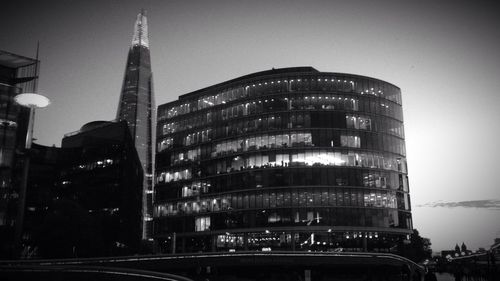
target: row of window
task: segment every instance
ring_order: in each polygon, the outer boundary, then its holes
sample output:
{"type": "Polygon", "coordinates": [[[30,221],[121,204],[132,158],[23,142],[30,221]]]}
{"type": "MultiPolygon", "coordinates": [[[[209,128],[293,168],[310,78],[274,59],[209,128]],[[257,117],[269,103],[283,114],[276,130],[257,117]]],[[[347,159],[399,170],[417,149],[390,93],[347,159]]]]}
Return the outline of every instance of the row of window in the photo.
{"type": "MultiPolygon", "coordinates": [[[[168,134],[192,129],[198,127],[205,127],[215,121],[223,121],[230,120],[234,118],[249,116],[259,114],[295,110],[337,110],[358,111],[360,102],[356,99],[337,96],[303,96],[305,97],[279,98],[270,98],[236,105],[214,112],[210,111],[205,113],[192,115],[186,118],[175,121],[164,123],[162,129],[163,134],[168,134]]],[[[402,111],[401,106],[386,102],[378,102],[367,100],[362,103],[362,112],[387,115],[402,121],[402,111]]]]}
{"type": "Polygon", "coordinates": [[[323,130],[313,130],[309,131],[294,131],[277,134],[263,134],[218,142],[214,144],[195,147],[184,151],[176,151],[170,154],[171,159],[168,163],[160,160],[168,156],[160,155],[158,163],[162,165],[173,165],[187,161],[197,161],[203,159],[208,159],[236,153],[258,150],[277,149],[300,147],[344,147],[361,148],[371,150],[385,151],[405,155],[405,149],[404,140],[388,135],[381,135],[365,132],[354,132],[323,130]]]}
{"type": "MultiPolygon", "coordinates": [[[[353,98],[335,95],[324,95],[322,96],[293,96],[289,98],[287,97],[270,97],[255,101],[249,101],[245,103],[236,105],[221,109],[218,112],[217,120],[223,121],[228,119],[252,115],[279,111],[300,110],[336,110],[359,111],[359,100],[353,98]]],[[[388,104],[380,103],[380,105],[385,111],[389,106],[388,104]]]]}
{"type": "Polygon", "coordinates": [[[302,207],[335,206],[398,208],[409,210],[409,205],[408,194],[398,193],[398,200],[396,200],[396,191],[367,190],[343,188],[309,188],[305,189],[286,189],[266,191],[257,190],[250,192],[219,195],[213,197],[199,198],[160,204],[156,205],[155,212],[155,217],[178,215],[187,215],[200,213],[261,208],[302,207]]]}
{"type": "Polygon", "coordinates": [[[157,183],[168,182],[174,181],[188,180],[192,178],[192,174],[191,169],[187,168],[177,168],[179,169],[174,169],[167,171],[169,172],[164,172],[160,173],[157,177],[157,183]]]}
{"type": "MultiPolygon", "coordinates": [[[[324,251],[334,251],[340,248],[345,251],[354,252],[358,252],[365,251],[365,247],[369,248],[371,252],[389,252],[388,248],[397,244],[390,241],[385,241],[392,238],[386,237],[386,234],[373,231],[327,232],[303,232],[299,233],[283,232],[274,232],[268,231],[268,233],[256,232],[258,233],[229,233],[221,235],[217,235],[217,240],[216,247],[220,249],[237,249],[242,250],[246,248],[249,250],[260,250],[265,247],[275,250],[279,250],[291,249],[292,242],[295,246],[295,249],[310,249],[324,251]]],[[[198,226],[201,221],[195,220],[195,228],[201,231],[209,229],[210,221],[210,217],[199,218],[200,220],[205,219],[205,228],[198,226]]],[[[313,212],[309,212],[307,215],[314,216],[313,212]]],[[[201,244],[206,244],[204,240],[201,244]]],[[[205,250],[210,249],[207,246],[205,250]]]]}
{"type": "MultiPolygon", "coordinates": [[[[208,176],[218,174],[261,168],[286,167],[294,167],[313,166],[317,167],[326,166],[337,166],[358,167],[373,168],[396,171],[406,173],[406,162],[404,158],[394,156],[390,154],[374,153],[370,152],[362,153],[340,151],[316,150],[310,150],[287,153],[278,153],[274,152],[245,155],[216,160],[206,164],[199,168],[199,176],[208,176]]],[[[192,175],[191,169],[196,169],[196,167],[192,167],[185,169],[169,169],[157,172],[157,183],[167,182],[191,179],[192,175]]]]}
{"type": "MultiPolygon", "coordinates": [[[[272,250],[308,250],[330,252],[341,250],[348,252],[383,252],[387,253],[395,251],[393,247],[407,237],[403,234],[398,235],[375,231],[306,231],[302,232],[276,231],[269,230],[265,232],[242,232],[219,234],[211,234],[179,237],[176,241],[176,252],[180,253],[187,252],[205,252],[235,250],[255,250],[259,251],[265,248],[272,250]]],[[[201,217],[196,219],[194,228],[198,231],[210,230],[211,221],[210,217],[201,217]]],[[[172,250],[172,241],[170,237],[166,239],[160,239],[159,245],[161,253],[170,253],[172,250]]]]}
{"type": "Polygon", "coordinates": [[[119,159],[114,159],[116,160],[110,159],[102,159],[98,160],[85,163],[80,164],[77,166],[72,167],[71,170],[77,171],[80,170],[92,170],[98,168],[104,168],[110,166],[119,162],[119,159]]]}
{"type": "Polygon", "coordinates": [[[239,156],[231,158],[215,161],[215,165],[208,165],[207,170],[207,175],[217,174],[241,170],[259,168],[305,166],[339,166],[375,168],[402,172],[406,172],[402,159],[388,154],[372,153],[339,152],[323,150],[309,150],[290,153],[262,153],[250,155],[239,156]],[[215,166],[215,171],[212,170],[215,166]]]}
{"type": "Polygon", "coordinates": [[[192,145],[200,143],[209,141],[212,139],[211,136],[212,130],[209,128],[207,129],[195,132],[185,135],[182,142],[183,145],[186,146],[192,145]]]}
{"type": "Polygon", "coordinates": [[[294,147],[312,147],[316,146],[361,148],[374,150],[385,151],[405,155],[405,151],[404,140],[386,135],[363,134],[363,139],[358,132],[350,132],[338,131],[333,133],[330,138],[327,137],[320,141],[315,138],[320,138],[320,134],[316,132],[304,131],[302,132],[291,132],[283,134],[270,135],[266,134],[244,138],[240,138],[233,140],[223,141],[215,144],[210,155],[211,158],[239,152],[243,152],[264,149],[272,149],[294,147]]]}
{"type": "MultiPolygon", "coordinates": [[[[299,95],[291,98],[288,102],[288,110],[337,110],[358,111],[360,100],[344,96],[332,95],[299,95]]],[[[284,101],[287,101],[286,98],[284,98],[284,101]]]]}
{"type": "Polygon", "coordinates": [[[273,130],[283,130],[297,128],[325,128],[352,129],[385,133],[391,134],[403,138],[404,136],[403,123],[393,119],[384,118],[372,116],[372,117],[334,112],[328,113],[316,113],[300,113],[292,114],[286,113],[263,116],[253,119],[240,119],[218,126],[214,129],[210,128],[188,133],[179,133],[164,137],[158,142],[158,151],[177,146],[186,146],[221,138],[233,137],[236,135],[273,130]]]}
{"type": "Polygon", "coordinates": [[[299,95],[295,94],[292,96],[281,98],[285,101],[289,101],[288,110],[329,110],[352,111],[358,111],[391,117],[399,120],[403,120],[402,113],[402,109],[401,105],[388,101],[373,99],[360,99],[349,96],[327,95],[323,94],[315,95],[299,95]]]}
{"type": "Polygon", "coordinates": [[[236,140],[223,141],[215,144],[215,150],[212,152],[211,157],[215,157],[231,153],[256,150],[257,149],[278,148],[299,146],[313,146],[311,132],[291,132],[286,134],[266,135],[268,134],[244,138],[239,138],[236,140]]]}
{"type": "Polygon", "coordinates": [[[188,161],[197,161],[201,159],[201,149],[202,148],[198,147],[197,148],[191,149],[190,150],[173,153],[171,156],[171,161],[170,163],[174,165],[180,163],[188,161]]]}
{"type": "Polygon", "coordinates": [[[249,189],[292,186],[346,186],[387,189],[409,192],[407,176],[399,173],[392,172],[361,169],[329,168],[319,167],[310,168],[276,169],[254,171],[251,173],[240,173],[221,175],[202,180],[197,180],[187,183],[173,182],[163,185],[157,185],[155,192],[155,202],[162,202],[176,198],[195,196],[206,194],[215,194],[232,191],[249,189]]]}
{"type": "Polygon", "coordinates": [[[275,209],[253,210],[226,212],[212,213],[208,216],[207,215],[195,216],[178,216],[157,218],[154,220],[156,233],[170,233],[175,232],[180,233],[195,232],[196,218],[205,218],[205,227],[199,227],[197,231],[209,231],[226,230],[246,228],[298,227],[302,227],[306,228],[311,225],[320,226],[345,226],[390,228],[411,229],[412,225],[410,213],[394,209],[378,208],[362,208],[324,207],[322,208],[309,208],[299,209],[293,208],[275,209]]]}
{"type": "Polygon", "coordinates": [[[323,150],[308,150],[294,153],[262,153],[250,155],[237,156],[233,158],[228,158],[216,161],[214,165],[207,166],[207,175],[219,174],[258,168],[305,166],[339,166],[362,167],[375,168],[396,171],[402,171],[401,162],[400,158],[395,157],[388,155],[384,155],[377,153],[357,153],[350,151],[346,153],[323,150]]]}
{"type": "Polygon", "coordinates": [[[170,106],[160,111],[160,119],[167,119],[217,105],[248,97],[267,95],[274,93],[311,91],[328,92],[336,91],[347,92],[354,92],[363,95],[368,95],[385,98],[394,102],[401,103],[400,91],[396,87],[384,82],[368,79],[355,79],[344,77],[325,75],[315,77],[268,79],[230,88],[230,89],[223,90],[216,94],[211,94],[199,97],[193,100],[187,101],[179,105],[170,106]]]}
{"type": "Polygon", "coordinates": [[[182,187],[180,196],[179,195],[174,193],[175,195],[171,197],[166,197],[169,199],[178,198],[176,197],[189,197],[196,196],[210,192],[211,186],[210,182],[208,181],[194,181],[190,183],[182,186],[182,187]]]}

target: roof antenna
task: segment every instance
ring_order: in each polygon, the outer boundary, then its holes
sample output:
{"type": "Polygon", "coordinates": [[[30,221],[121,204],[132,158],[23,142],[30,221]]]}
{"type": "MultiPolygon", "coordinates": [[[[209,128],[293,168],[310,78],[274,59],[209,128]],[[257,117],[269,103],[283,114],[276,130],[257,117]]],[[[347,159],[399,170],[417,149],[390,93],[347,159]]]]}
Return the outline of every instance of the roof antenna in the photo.
{"type": "Polygon", "coordinates": [[[38,81],[39,69],[39,49],[40,43],[39,45],[39,40],[37,41],[36,58],[35,75],[36,79],[34,79],[33,84],[33,92],[35,92],[36,93],[38,89],[37,88],[38,81]]]}

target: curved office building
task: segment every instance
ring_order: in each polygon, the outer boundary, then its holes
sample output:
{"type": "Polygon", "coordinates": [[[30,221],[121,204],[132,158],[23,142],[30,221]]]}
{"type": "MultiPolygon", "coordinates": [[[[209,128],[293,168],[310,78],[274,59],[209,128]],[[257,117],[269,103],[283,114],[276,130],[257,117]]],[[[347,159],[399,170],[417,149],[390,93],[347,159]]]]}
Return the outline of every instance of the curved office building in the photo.
{"type": "Polygon", "coordinates": [[[320,72],[310,66],[272,70],[251,74],[181,96],[177,101],[161,105],[158,110],[155,202],[154,209],[154,236],[162,252],[238,251],[242,250],[349,251],[394,251],[395,245],[408,236],[412,230],[400,89],[392,84],[372,78],[349,74],[320,72]]]}

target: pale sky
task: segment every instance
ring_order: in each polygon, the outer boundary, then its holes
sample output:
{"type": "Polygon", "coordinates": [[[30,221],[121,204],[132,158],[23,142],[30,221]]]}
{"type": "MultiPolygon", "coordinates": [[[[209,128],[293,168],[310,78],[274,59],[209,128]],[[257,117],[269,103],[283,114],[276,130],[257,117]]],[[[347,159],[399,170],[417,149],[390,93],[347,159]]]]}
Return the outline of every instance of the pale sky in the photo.
{"type": "Polygon", "coordinates": [[[455,244],[465,242],[470,248],[489,247],[495,237],[500,237],[500,187],[495,179],[499,169],[500,103],[500,25],[499,10],[493,1],[274,1],[74,1],[30,1],[20,0],[2,4],[0,12],[0,49],[31,57],[35,57],[36,41],[40,41],[41,70],[38,90],[51,99],[52,105],[36,112],[35,137],[40,144],[60,146],[63,134],[77,130],[88,121],[115,119],[128,48],[132,38],[134,21],[141,8],[147,9],[155,93],[157,105],[175,100],[180,95],[250,73],[282,67],[311,66],[321,71],[359,74],[384,80],[399,86],[402,90],[411,196],[413,208],[414,226],[424,236],[430,238],[435,251],[453,248],[455,244]]]}

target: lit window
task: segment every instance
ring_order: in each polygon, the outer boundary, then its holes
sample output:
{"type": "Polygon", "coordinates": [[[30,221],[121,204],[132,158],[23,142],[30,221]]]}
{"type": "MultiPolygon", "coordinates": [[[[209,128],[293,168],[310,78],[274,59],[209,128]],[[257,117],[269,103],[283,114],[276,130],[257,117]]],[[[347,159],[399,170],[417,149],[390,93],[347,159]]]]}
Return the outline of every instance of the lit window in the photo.
{"type": "Polygon", "coordinates": [[[195,231],[205,231],[210,229],[211,221],[209,216],[205,217],[199,217],[195,219],[195,231]]]}
{"type": "Polygon", "coordinates": [[[361,144],[359,136],[345,135],[341,135],[341,146],[345,147],[349,147],[360,148],[360,144],[361,144]]]}

